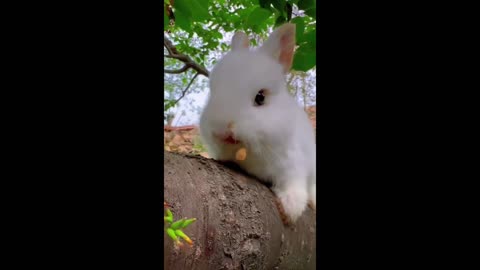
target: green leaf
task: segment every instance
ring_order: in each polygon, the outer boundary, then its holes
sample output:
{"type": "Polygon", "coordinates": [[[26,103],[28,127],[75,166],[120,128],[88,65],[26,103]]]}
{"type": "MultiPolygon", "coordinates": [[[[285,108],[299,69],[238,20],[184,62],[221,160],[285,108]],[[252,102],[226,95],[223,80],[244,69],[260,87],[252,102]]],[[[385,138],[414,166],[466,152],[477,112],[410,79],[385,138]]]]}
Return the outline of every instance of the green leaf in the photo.
{"type": "Polygon", "coordinates": [[[316,1],[314,0],[299,0],[297,6],[298,4],[299,9],[304,10],[308,10],[308,9],[316,7],[316,1]]]}
{"type": "Polygon", "coordinates": [[[181,20],[178,24],[181,28],[188,32],[192,32],[190,24],[194,22],[204,21],[209,18],[208,7],[208,0],[175,0],[174,7],[176,11],[175,16],[176,14],[176,21],[178,18],[178,13],[181,13],[181,20]]]}
{"type": "Polygon", "coordinates": [[[164,31],[166,30],[169,24],[169,17],[167,15],[165,5],[164,8],[164,31]]]}
{"type": "Polygon", "coordinates": [[[233,13],[237,15],[242,19],[244,19],[250,15],[255,9],[260,8],[257,6],[249,6],[251,7],[244,8],[240,8],[234,11],[233,13]]]}
{"type": "Polygon", "coordinates": [[[165,110],[166,111],[171,108],[175,105],[175,100],[164,100],[165,110]]]}
{"type": "Polygon", "coordinates": [[[174,3],[174,7],[177,12],[181,12],[186,18],[190,18],[192,17],[192,13],[190,4],[188,3],[191,1],[187,0],[175,0],[174,3]]]}
{"type": "Polygon", "coordinates": [[[296,43],[299,44],[300,44],[304,37],[303,38],[305,27],[304,19],[301,17],[297,17],[293,19],[292,18],[291,23],[294,23],[296,26],[296,43]]]}
{"type": "Polygon", "coordinates": [[[176,25],[184,30],[189,33],[192,33],[191,23],[189,19],[187,14],[185,14],[180,10],[176,10],[175,17],[175,23],[176,25]]]}
{"type": "Polygon", "coordinates": [[[170,228],[172,228],[174,230],[181,228],[182,228],[182,224],[185,222],[185,218],[184,220],[183,218],[171,224],[170,228]]]}
{"type": "Polygon", "coordinates": [[[192,245],[193,243],[192,241],[183,231],[179,230],[175,230],[176,235],[180,237],[185,240],[188,244],[192,245]]]}
{"type": "Polygon", "coordinates": [[[248,26],[252,26],[258,24],[260,24],[266,20],[270,17],[271,13],[269,10],[259,7],[258,7],[252,11],[249,16],[246,22],[246,23],[248,26]]]}
{"type": "Polygon", "coordinates": [[[292,69],[299,71],[307,71],[314,67],[316,64],[316,51],[313,47],[308,46],[303,45],[299,47],[295,53],[293,62],[292,69]]]}
{"type": "Polygon", "coordinates": [[[316,16],[316,8],[314,7],[315,8],[311,8],[307,10],[305,10],[305,14],[309,15],[310,17],[315,18],[316,16]]]}
{"type": "Polygon", "coordinates": [[[184,221],[180,228],[185,228],[197,220],[196,218],[193,218],[185,220],[185,223],[184,221]]]}
{"type": "MultiPolygon", "coordinates": [[[[187,0],[190,5],[191,5],[192,17],[193,21],[203,21],[209,18],[208,7],[208,0],[187,0]]],[[[174,0],[177,1],[179,0],[174,0]]]]}
{"type": "MultiPolygon", "coordinates": [[[[210,49],[214,49],[218,47],[219,46],[219,42],[215,40],[214,40],[210,42],[208,48],[210,49]]],[[[205,55],[208,53],[205,53],[207,52],[203,53],[205,55]]]]}
{"type": "Polygon", "coordinates": [[[173,214],[170,209],[167,208],[166,210],[167,216],[173,218],[173,214]]]}
{"type": "MultiPolygon", "coordinates": [[[[210,5],[210,0],[196,0],[198,3],[199,4],[204,8],[208,10],[208,8],[210,5]]],[[[188,0],[189,2],[191,1],[189,0],[188,0]]],[[[212,4],[213,6],[213,3],[212,4]]]]}
{"type": "Polygon", "coordinates": [[[316,45],[316,29],[314,29],[304,34],[303,39],[307,44],[307,46],[311,47],[311,48],[315,49],[316,45]]]}
{"type": "Polygon", "coordinates": [[[224,25],[223,27],[224,31],[229,32],[233,31],[233,28],[229,25],[224,25]]]}
{"type": "Polygon", "coordinates": [[[273,0],[259,0],[259,3],[260,7],[265,8],[269,8],[272,1],[273,0]]]}
{"type": "Polygon", "coordinates": [[[241,20],[240,16],[236,15],[237,14],[233,14],[231,15],[226,15],[227,19],[226,17],[226,20],[232,23],[235,23],[241,20]]]}
{"type": "Polygon", "coordinates": [[[271,1],[273,5],[276,9],[282,13],[282,15],[286,15],[285,4],[285,0],[273,0],[271,1]]]}
{"type": "Polygon", "coordinates": [[[217,39],[222,39],[223,37],[223,36],[220,32],[216,31],[212,31],[214,32],[211,32],[212,36],[217,39]]]}
{"type": "Polygon", "coordinates": [[[180,241],[179,240],[174,230],[170,228],[168,228],[167,231],[167,233],[172,239],[173,240],[176,242],[180,241]]]}
{"type": "Polygon", "coordinates": [[[284,16],[280,15],[276,20],[274,25],[274,29],[275,28],[281,25],[286,22],[286,18],[284,16]]]}

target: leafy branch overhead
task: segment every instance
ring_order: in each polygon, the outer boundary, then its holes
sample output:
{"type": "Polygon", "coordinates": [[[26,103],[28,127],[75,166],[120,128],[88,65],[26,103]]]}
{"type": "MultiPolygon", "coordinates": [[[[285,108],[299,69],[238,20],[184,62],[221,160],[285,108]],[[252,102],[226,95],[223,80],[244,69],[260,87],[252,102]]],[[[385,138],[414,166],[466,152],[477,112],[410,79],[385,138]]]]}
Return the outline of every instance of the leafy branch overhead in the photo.
{"type": "Polygon", "coordinates": [[[194,61],[188,56],[184,54],[178,52],[177,48],[173,45],[169,38],[168,39],[166,35],[164,35],[164,45],[168,52],[168,55],[165,55],[165,57],[172,58],[182,61],[185,65],[181,69],[177,70],[164,70],[164,72],[169,73],[180,73],[185,72],[188,68],[192,68],[198,72],[198,73],[203,75],[207,77],[209,76],[209,72],[202,66],[198,64],[194,61]]]}
{"type": "Polygon", "coordinates": [[[310,0],[183,0],[164,0],[164,11],[165,19],[164,30],[168,32],[175,32],[180,29],[188,33],[188,39],[197,34],[203,41],[204,45],[198,49],[190,48],[188,42],[183,43],[179,49],[184,53],[197,56],[196,61],[201,65],[205,65],[204,57],[209,51],[217,50],[219,46],[223,49],[229,45],[222,43],[223,37],[222,33],[242,30],[250,34],[256,34],[265,35],[271,27],[275,27],[289,21],[297,25],[297,48],[292,69],[299,71],[307,71],[315,67],[316,52],[315,48],[316,40],[316,0],[310,0]]]}

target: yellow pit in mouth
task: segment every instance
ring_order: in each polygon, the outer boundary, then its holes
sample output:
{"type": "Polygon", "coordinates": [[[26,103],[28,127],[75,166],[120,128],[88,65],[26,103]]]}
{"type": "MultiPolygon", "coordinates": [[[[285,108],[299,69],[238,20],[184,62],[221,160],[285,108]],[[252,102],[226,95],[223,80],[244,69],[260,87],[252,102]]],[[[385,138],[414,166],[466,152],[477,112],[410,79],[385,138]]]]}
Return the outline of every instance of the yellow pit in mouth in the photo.
{"type": "Polygon", "coordinates": [[[236,160],[242,161],[246,159],[247,153],[246,148],[243,148],[243,147],[238,150],[237,151],[235,156],[236,160]]]}

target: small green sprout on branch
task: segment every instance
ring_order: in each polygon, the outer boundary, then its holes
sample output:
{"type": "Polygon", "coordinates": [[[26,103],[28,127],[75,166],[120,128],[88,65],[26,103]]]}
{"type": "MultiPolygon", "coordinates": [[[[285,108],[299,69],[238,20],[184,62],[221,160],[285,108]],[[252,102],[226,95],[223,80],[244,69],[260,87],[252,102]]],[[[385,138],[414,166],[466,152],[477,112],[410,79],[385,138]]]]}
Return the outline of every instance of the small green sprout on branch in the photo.
{"type": "Polygon", "coordinates": [[[197,220],[194,218],[189,219],[183,218],[174,222],[173,214],[168,207],[168,206],[165,202],[164,204],[166,215],[163,220],[169,225],[165,230],[168,236],[173,240],[176,247],[180,247],[184,244],[180,241],[180,237],[191,246],[193,245],[193,242],[182,230],[197,220]]]}

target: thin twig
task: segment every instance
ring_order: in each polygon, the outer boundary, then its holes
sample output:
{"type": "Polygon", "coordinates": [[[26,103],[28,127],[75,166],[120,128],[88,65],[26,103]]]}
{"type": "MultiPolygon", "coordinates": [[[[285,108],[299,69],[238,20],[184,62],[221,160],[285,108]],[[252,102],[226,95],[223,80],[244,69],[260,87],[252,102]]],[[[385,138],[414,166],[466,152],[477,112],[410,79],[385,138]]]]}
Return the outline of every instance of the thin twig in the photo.
{"type": "Polygon", "coordinates": [[[191,85],[195,79],[200,73],[197,72],[191,80],[187,86],[182,92],[181,96],[176,100],[175,101],[171,107],[173,107],[184,97],[191,85]]]}

